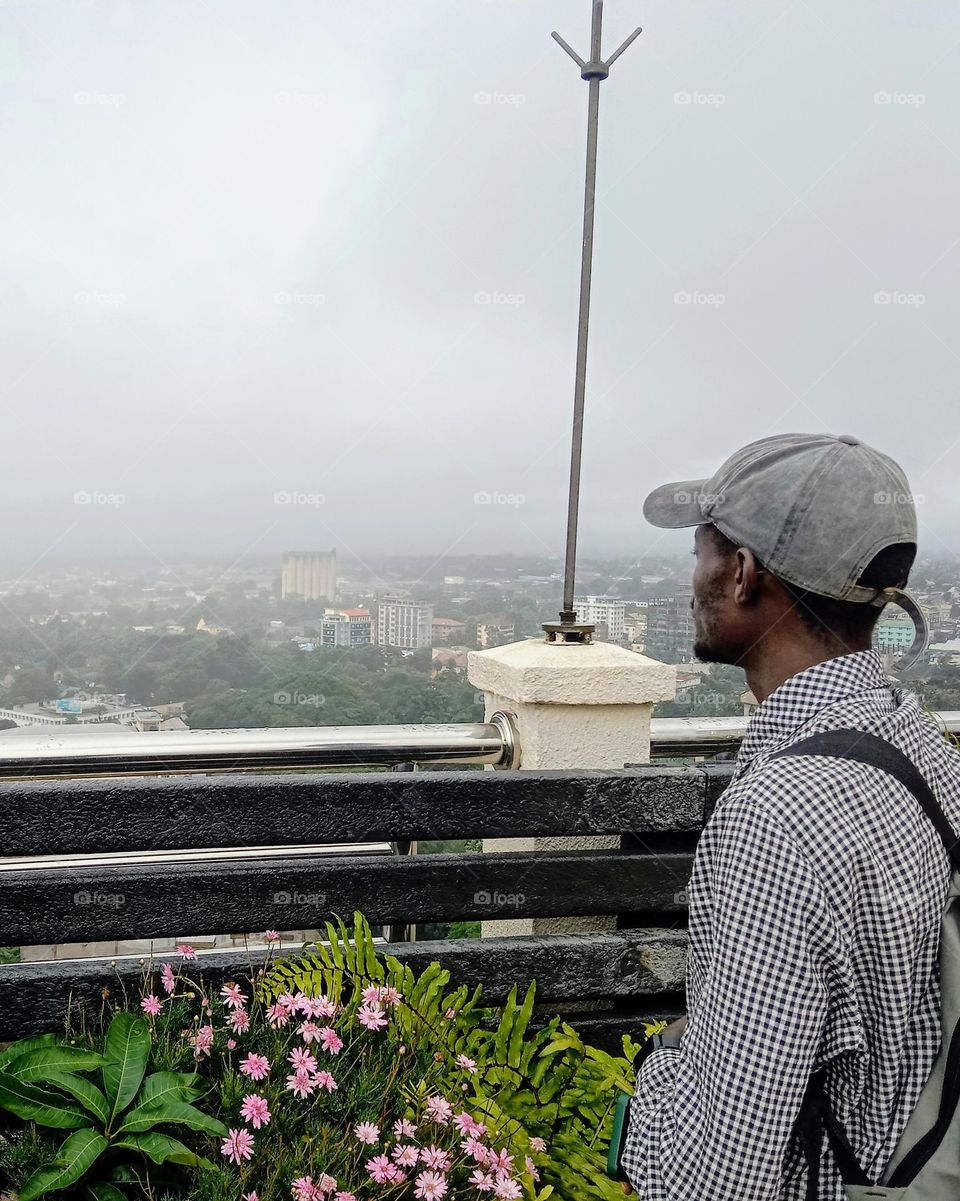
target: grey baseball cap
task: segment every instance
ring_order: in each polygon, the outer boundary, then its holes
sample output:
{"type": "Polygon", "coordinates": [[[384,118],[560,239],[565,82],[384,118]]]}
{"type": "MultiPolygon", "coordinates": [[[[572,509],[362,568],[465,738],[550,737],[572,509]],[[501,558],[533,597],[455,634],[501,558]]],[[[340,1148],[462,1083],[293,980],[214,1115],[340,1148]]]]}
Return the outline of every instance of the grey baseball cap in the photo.
{"type": "Polygon", "coordinates": [[[885,546],[917,542],[916,509],[904,471],[889,457],[850,435],[784,434],[755,441],[731,455],[711,478],[666,484],[651,492],[643,504],[644,517],[655,526],[676,529],[710,522],[731,540],[753,551],[770,572],[798,588],[831,598],[882,605],[890,601],[916,611],[916,604],[896,587],[900,581],[891,580],[889,588],[867,588],[856,583],[869,563],[885,546]]]}

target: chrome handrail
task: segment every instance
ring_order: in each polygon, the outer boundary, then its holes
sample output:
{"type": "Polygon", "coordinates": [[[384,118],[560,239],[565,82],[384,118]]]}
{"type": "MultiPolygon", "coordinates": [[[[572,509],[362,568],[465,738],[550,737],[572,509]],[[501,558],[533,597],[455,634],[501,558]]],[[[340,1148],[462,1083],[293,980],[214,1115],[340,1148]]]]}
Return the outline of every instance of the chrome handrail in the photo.
{"type": "Polygon", "coordinates": [[[489,764],[501,767],[516,767],[519,752],[514,725],[507,714],[498,712],[486,723],[468,723],[204,730],[141,733],[123,729],[106,730],[101,726],[77,726],[55,732],[0,733],[0,775],[1,779],[225,772],[387,766],[408,762],[438,764],[489,764]]]}

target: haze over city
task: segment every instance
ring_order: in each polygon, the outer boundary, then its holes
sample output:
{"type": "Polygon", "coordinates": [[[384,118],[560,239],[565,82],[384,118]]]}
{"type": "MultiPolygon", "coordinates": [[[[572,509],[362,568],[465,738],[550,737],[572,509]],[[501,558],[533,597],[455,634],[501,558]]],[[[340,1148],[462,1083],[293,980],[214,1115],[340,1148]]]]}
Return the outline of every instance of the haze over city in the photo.
{"type": "MultiPolygon", "coordinates": [[[[119,3],[31,4],[14,1],[0,9],[0,152],[11,169],[0,196],[0,312],[4,328],[4,500],[9,515],[1,556],[12,562],[272,556],[292,547],[337,548],[342,559],[388,552],[562,554],[576,327],[586,88],[549,31],[585,50],[589,7],[578,0],[431,0],[385,4],[119,3]]],[[[603,41],[612,48],[639,23],[645,31],[603,84],[593,313],[585,435],[581,547],[589,554],[680,553],[690,539],[644,526],[639,503],[649,486],[710,472],[740,443],[795,429],[854,433],[899,457],[919,500],[922,553],[952,555],[957,339],[955,195],[960,169],[960,112],[954,100],[960,12],[864,2],[650,6],[609,0],[603,41]]]]}

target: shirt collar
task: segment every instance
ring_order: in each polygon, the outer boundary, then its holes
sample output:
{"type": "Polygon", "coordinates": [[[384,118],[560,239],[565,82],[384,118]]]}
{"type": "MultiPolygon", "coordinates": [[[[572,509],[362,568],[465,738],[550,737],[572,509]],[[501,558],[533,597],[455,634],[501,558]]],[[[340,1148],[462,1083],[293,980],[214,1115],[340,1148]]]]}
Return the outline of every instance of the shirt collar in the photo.
{"type": "Polygon", "coordinates": [[[760,753],[785,742],[806,723],[824,709],[858,694],[875,690],[890,690],[891,684],[884,670],[880,656],[874,648],[829,659],[799,672],[782,683],[757,707],[751,716],[737,758],[738,774],[760,753]]]}

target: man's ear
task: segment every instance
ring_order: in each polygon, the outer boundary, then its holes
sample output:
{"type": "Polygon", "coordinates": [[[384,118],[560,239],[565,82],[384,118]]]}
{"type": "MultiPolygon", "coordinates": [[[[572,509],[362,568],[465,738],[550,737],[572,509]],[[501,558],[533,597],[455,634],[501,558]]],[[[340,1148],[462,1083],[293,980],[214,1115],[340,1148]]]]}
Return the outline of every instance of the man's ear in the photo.
{"type": "Polygon", "coordinates": [[[736,571],[734,583],[734,598],[736,603],[740,605],[749,605],[755,601],[760,589],[760,578],[763,573],[763,569],[753,552],[749,548],[739,547],[736,553],[736,571]]]}

